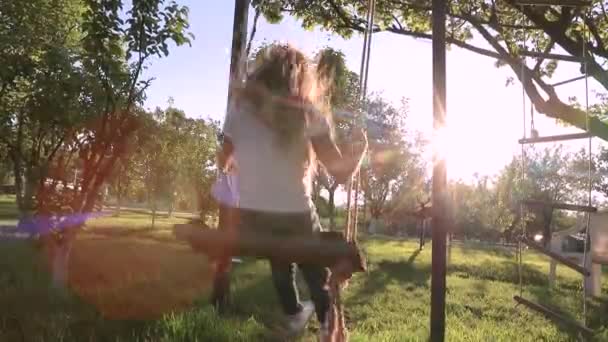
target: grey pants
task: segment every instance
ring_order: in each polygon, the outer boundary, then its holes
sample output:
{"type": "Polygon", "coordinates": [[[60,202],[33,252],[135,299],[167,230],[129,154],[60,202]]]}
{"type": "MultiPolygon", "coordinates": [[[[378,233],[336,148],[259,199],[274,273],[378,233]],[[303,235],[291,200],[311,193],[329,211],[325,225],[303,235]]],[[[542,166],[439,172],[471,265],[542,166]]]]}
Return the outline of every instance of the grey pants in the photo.
{"type": "MultiPolygon", "coordinates": [[[[276,237],[289,237],[300,236],[304,238],[312,238],[315,233],[322,230],[316,211],[313,206],[310,211],[299,213],[279,213],[255,211],[240,209],[239,229],[257,232],[261,234],[271,234],[276,237]]],[[[276,260],[270,260],[272,278],[284,313],[288,315],[296,314],[302,310],[295,280],[297,266],[293,263],[276,260]]],[[[301,270],[310,292],[311,298],[315,305],[316,312],[319,322],[324,323],[330,304],[328,281],[330,276],[327,268],[313,264],[299,264],[297,268],[301,270]]]]}

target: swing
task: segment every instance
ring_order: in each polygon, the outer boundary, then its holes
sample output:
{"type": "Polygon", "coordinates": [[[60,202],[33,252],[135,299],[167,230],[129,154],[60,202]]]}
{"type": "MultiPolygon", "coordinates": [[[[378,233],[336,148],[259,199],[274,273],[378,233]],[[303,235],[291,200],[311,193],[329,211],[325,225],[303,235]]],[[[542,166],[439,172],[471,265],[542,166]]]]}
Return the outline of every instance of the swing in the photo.
{"type": "MultiPolygon", "coordinates": [[[[592,207],[592,177],[591,170],[592,157],[591,150],[592,136],[590,126],[590,122],[588,98],[588,87],[586,81],[586,131],[581,133],[540,137],[534,126],[534,112],[532,104],[530,104],[531,118],[531,125],[530,138],[526,137],[526,125],[525,90],[522,83],[526,81],[526,60],[524,56],[521,65],[522,95],[522,107],[524,128],[523,133],[524,137],[518,141],[521,145],[521,164],[522,180],[525,176],[525,149],[524,145],[529,144],[570,140],[587,138],[589,142],[588,199],[586,205],[549,202],[530,199],[520,201],[520,208],[521,234],[518,240],[518,258],[519,294],[512,298],[518,303],[556,323],[574,328],[583,335],[588,336],[593,335],[593,331],[585,325],[587,318],[587,309],[586,292],[583,288],[583,313],[585,321],[581,322],[570,319],[546,306],[526,299],[523,295],[523,281],[522,277],[523,257],[523,250],[521,246],[525,245],[551,258],[553,262],[558,262],[581,274],[586,279],[591,275],[590,271],[587,267],[588,263],[587,242],[590,232],[590,227],[591,214],[596,212],[598,208],[592,207]],[[583,253],[583,261],[582,265],[572,261],[559,253],[537,243],[526,237],[526,224],[524,216],[526,208],[534,207],[539,208],[551,215],[555,209],[583,212],[587,215],[583,253]]],[[[569,6],[584,6],[580,1],[555,1],[554,5],[569,6]]],[[[521,6],[523,12],[523,6],[550,2],[548,1],[533,1],[527,0],[518,2],[521,6]]],[[[587,62],[583,61],[585,80],[588,76],[587,62]]],[[[526,42],[525,27],[523,33],[523,43],[525,51],[526,42]]],[[[587,36],[587,25],[583,25],[583,35],[587,36]]],[[[586,45],[583,44],[582,56],[586,55],[586,45]]]]}
{"type": "MultiPolygon", "coordinates": [[[[341,291],[352,274],[356,272],[365,272],[367,268],[365,258],[359,247],[356,239],[357,231],[358,201],[360,186],[360,175],[358,169],[347,185],[347,222],[344,234],[337,232],[318,232],[310,239],[296,238],[285,238],[233,229],[205,229],[195,223],[174,225],[174,233],[176,237],[189,243],[194,250],[204,254],[219,264],[228,264],[227,259],[234,255],[287,261],[297,263],[313,263],[331,268],[331,276],[329,281],[331,306],[329,312],[328,322],[331,341],[343,342],[348,340],[346,330],[341,295],[341,291]]],[[[360,86],[360,99],[364,104],[366,96],[372,33],[375,5],[375,0],[368,0],[367,9],[367,24],[364,34],[365,38],[362,55],[360,86]]],[[[227,288],[229,280],[226,271],[230,266],[216,266],[216,285],[227,288]]],[[[227,207],[223,206],[223,210],[220,210],[220,220],[223,224],[232,219],[227,207]]],[[[235,227],[234,222],[225,225],[235,227]]]]}

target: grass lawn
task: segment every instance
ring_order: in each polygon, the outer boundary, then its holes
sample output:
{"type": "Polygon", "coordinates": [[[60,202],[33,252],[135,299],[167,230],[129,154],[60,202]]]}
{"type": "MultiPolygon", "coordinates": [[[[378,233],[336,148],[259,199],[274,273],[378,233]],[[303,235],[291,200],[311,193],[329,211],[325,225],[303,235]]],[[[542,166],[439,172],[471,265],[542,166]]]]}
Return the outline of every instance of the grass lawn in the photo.
{"type": "MultiPolygon", "coordinates": [[[[271,339],[273,328],[280,319],[277,300],[272,287],[267,262],[248,260],[235,270],[233,285],[234,305],[225,317],[219,318],[207,304],[211,276],[205,260],[185,246],[172,240],[169,234],[163,239],[152,239],[151,232],[142,221],[150,222],[144,217],[127,216],[123,218],[103,218],[91,225],[92,229],[79,235],[74,247],[70,267],[70,292],[67,296],[49,289],[45,263],[33,243],[21,241],[0,241],[0,341],[30,340],[61,341],[266,341],[271,339]],[[115,230],[105,232],[102,220],[106,220],[115,230]],[[122,223],[127,234],[116,234],[116,227],[122,223]]],[[[519,293],[517,266],[511,251],[489,248],[453,246],[448,273],[447,314],[447,341],[571,341],[577,338],[571,331],[553,324],[523,307],[515,307],[512,296],[519,293]]],[[[369,273],[356,275],[345,293],[346,311],[351,341],[427,341],[429,333],[431,246],[417,253],[417,242],[370,239],[364,243],[370,264],[369,273]]],[[[529,252],[525,254],[524,295],[528,298],[558,307],[576,316],[581,314],[580,276],[558,267],[558,286],[552,290],[546,288],[548,263],[544,257],[529,252]]],[[[599,331],[597,341],[608,341],[606,310],[608,306],[602,302],[593,302],[590,326],[599,331]]],[[[315,341],[316,323],[312,322],[302,341],[315,341]]],[[[177,217],[164,222],[167,228],[172,222],[185,219],[177,217]]]]}
{"type": "Polygon", "coordinates": [[[16,224],[17,211],[15,203],[16,199],[14,195],[6,195],[0,194],[0,226],[7,226],[16,224]]]}
{"type": "Polygon", "coordinates": [[[85,230],[89,232],[114,237],[123,237],[136,236],[140,238],[144,237],[167,240],[173,240],[173,236],[172,229],[174,224],[185,223],[189,221],[193,216],[184,213],[176,214],[170,217],[165,213],[157,214],[155,221],[154,228],[152,228],[152,217],[149,211],[138,209],[123,209],[118,217],[111,212],[105,212],[99,217],[89,220],[86,225],[85,230]]]}

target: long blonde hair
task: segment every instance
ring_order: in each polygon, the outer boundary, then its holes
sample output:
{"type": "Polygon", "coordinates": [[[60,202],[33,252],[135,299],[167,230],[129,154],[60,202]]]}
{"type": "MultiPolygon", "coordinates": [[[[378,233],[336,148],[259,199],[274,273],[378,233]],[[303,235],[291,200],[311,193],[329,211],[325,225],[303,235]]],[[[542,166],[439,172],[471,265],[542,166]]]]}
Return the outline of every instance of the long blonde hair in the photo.
{"type": "Polygon", "coordinates": [[[312,67],[304,54],[292,46],[285,44],[273,44],[263,49],[256,59],[254,69],[248,76],[242,93],[249,103],[253,103],[255,115],[276,133],[280,144],[287,146],[296,139],[301,138],[304,133],[310,109],[314,108],[324,114],[330,122],[330,113],[326,109],[324,98],[323,81],[319,79],[316,70],[312,67]]]}
{"type": "MultiPolygon", "coordinates": [[[[324,77],[310,63],[304,54],[289,44],[273,44],[263,49],[256,59],[254,67],[240,92],[240,96],[255,107],[252,113],[272,130],[276,135],[280,146],[288,147],[294,142],[305,137],[305,130],[309,121],[312,107],[318,113],[323,114],[331,127],[332,122],[327,99],[324,92],[323,84],[327,83],[324,77]]],[[[308,142],[308,165],[311,176],[316,170],[316,157],[309,140],[308,142]]]]}

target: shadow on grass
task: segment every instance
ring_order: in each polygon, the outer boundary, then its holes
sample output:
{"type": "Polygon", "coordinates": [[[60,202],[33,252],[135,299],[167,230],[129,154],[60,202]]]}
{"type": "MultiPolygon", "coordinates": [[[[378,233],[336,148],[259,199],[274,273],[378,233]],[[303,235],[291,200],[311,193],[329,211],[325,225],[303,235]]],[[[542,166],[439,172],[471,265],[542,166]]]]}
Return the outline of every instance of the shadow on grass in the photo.
{"type": "MultiPolygon", "coordinates": [[[[519,284],[519,275],[517,262],[509,260],[498,262],[485,261],[480,264],[460,264],[456,263],[452,264],[448,267],[448,274],[462,278],[473,278],[481,280],[497,281],[514,284],[519,284]]],[[[531,265],[522,264],[522,281],[525,286],[548,286],[548,274],[531,265]]],[[[577,290],[580,286],[579,282],[569,279],[558,277],[559,287],[568,290],[577,290]]]]}
{"type": "Polygon", "coordinates": [[[428,282],[431,275],[431,268],[429,264],[419,265],[415,265],[414,262],[422,250],[416,249],[410,256],[407,261],[399,261],[383,260],[376,264],[372,264],[368,273],[364,275],[364,281],[357,293],[353,296],[355,303],[360,297],[363,304],[368,296],[373,295],[383,290],[389,284],[394,282],[403,286],[412,291],[419,287],[428,287],[428,282]]]}
{"type": "Polygon", "coordinates": [[[412,264],[418,256],[422,250],[420,249],[416,249],[410,256],[407,261],[408,264],[412,264]]]}
{"type": "Polygon", "coordinates": [[[481,252],[494,256],[508,258],[513,258],[515,255],[515,250],[511,247],[504,246],[490,245],[479,242],[454,242],[451,248],[456,248],[456,250],[461,251],[463,255],[478,254],[481,252]]]}

